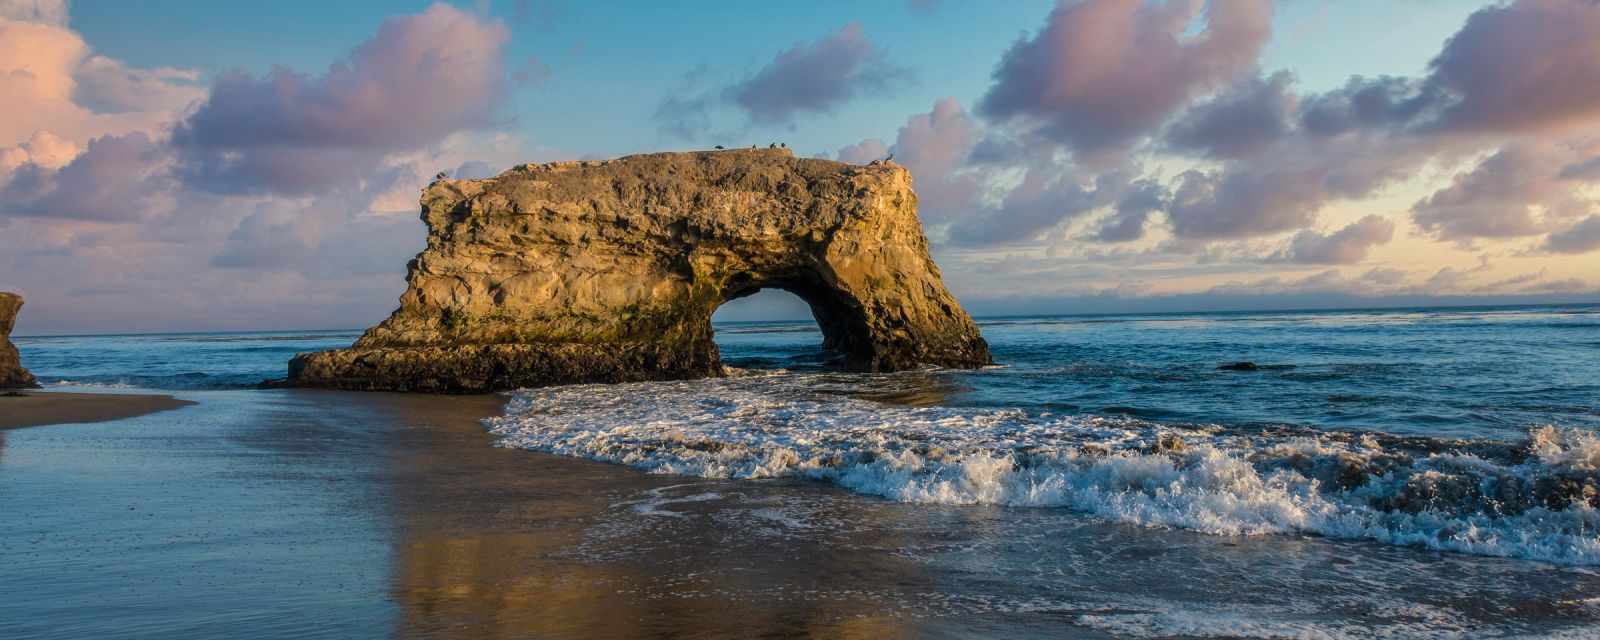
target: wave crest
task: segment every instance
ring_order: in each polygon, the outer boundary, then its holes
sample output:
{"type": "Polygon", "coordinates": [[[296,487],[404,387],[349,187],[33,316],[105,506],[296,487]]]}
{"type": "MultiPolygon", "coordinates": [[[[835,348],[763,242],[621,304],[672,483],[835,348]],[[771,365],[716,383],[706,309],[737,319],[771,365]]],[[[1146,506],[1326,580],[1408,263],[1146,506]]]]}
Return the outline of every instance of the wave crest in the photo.
{"type": "Polygon", "coordinates": [[[1209,425],[1167,425],[1126,417],[1068,416],[1018,410],[899,406],[838,395],[838,375],[791,374],[692,381],[558,387],[517,392],[502,416],[485,421],[501,445],[625,464],[651,472],[718,478],[801,477],[827,481],[857,492],[908,502],[1068,508],[1123,522],[1235,536],[1301,532],[1495,556],[1519,557],[1568,564],[1600,564],[1600,439],[1591,433],[1548,427],[1533,430],[1524,444],[1301,430],[1287,427],[1241,430],[1209,425]]]}

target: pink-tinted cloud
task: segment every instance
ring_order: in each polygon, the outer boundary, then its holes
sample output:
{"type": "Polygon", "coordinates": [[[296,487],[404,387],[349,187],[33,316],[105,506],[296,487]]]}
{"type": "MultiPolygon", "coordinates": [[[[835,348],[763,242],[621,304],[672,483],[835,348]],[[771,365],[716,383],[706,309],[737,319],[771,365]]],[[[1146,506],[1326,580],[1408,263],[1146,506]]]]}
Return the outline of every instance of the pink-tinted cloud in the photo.
{"type": "Polygon", "coordinates": [[[1193,97],[1228,82],[1239,73],[1253,68],[1270,32],[1271,4],[1266,0],[1237,0],[1205,4],[1197,0],[1149,3],[1132,0],[1089,0],[1058,5],[1040,32],[1013,45],[994,72],[994,84],[979,103],[979,112],[993,120],[1029,130],[1087,155],[1122,149],[1151,133],[1193,97]],[[1192,35],[1188,33],[1196,19],[1203,19],[1203,28],[1192,35]]]}
{"type": "Polygon", "coordinates": [[[104,136],[90,141],[86,149],[58,169],[47,162],[29,161],[15,168],[0,193],[0,200],[5,203],[4,213],[42,217],[108,221],[131,221],[169,210],[176,185],[166,174],[168,151],[141,132],[120,136],[104,136]]]}
{"type": "Polygon", "coordinates": [[[976,206],[979,184],[976,177],[962,172],[967,159],[980,138],[980,128],[952,97],[936,101],[929,113],[912,115],[900,129],[893,148],[895,161],[912,170],[919,199],[919,207],[924,219],[934,223],[950,220],[971,212],[976,206]]]}
{"type": "Polygon", "coordinates": [[[1472,170],[1457,175],[1450,185],[1417,202],[1412,208],[1413,218],[1422,229],[1446,240],[1466,241],[1477,238],[1515,238],[1545,233],[1558,226],[1563,219],[1571,219],[1593,210],[1596,204],[1579,196],[1570,182],[1559,179],[1558,174],[1571,156],[1571,150],[1559,145],[1515,142],[1487,157],[1472,170]]]}
{"type": "Polygon", "coordinates": [[[374,168],[385,153],[432,144],[457,131],[490,126],[503,103],[506,78],[501,50],[508,38],[507,29],[497,21],[488,21],[446,5],[436,4],[421,14],[388,18],[375,36],[355,49],[348,60],[332,66],[324,76],[312,77],[278,67],[262,78],[236,72],[217,79],[207,100],[174,130],[173,143],[179,153],[180,173],[191,186],[222,193],[311,193],[337,184],[347,184],[374,168]]]}
{"type": "Polygon", "coordinates": [[[869,138],[855,144],[844,147],[838,150],[834,156],[838,161],[855,164],[865,164],[873,161],[885,159],[889,152],[889,148],[883,141],[875,138],[869,138]]]}
{"type": "Polygon", "coordinates": [[[1324,234],[1314,230],[1303,230],[1294,235],[1289,245],[1279,257],[1286,261],[1307,264],[1356,264],[1364,260],[1373,247],[1389,242],[1393,237],[1396,225],[1388,219],[1374,215],[1369,215],[1335,232],[1324,234]]]}
{"type": "Polygon", "coordinates": [[[1454,130],[1515,132],[1559,130],[1591,123],[1600,115],[1600,16],[1600,4],[1591,0],[1520,0],[1509,5],[1485,7],[1474,13],[1433,61],[1429,84],[1441,88],[1453,101],[1442,111],[1442,126],[1454,130]]]}

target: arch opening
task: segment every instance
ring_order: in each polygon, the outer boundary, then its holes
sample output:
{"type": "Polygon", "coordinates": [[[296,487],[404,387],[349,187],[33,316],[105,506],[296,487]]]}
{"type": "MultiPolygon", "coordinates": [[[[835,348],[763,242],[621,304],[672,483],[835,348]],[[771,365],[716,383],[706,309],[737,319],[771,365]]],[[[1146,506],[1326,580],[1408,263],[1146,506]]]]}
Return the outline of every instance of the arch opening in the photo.
{"type": "Polygon", "coordinates": [[[733,292],[715,311],[712,317],[712,334],[724,365],[744,369],[847,369],[857,365],[870,347],[859,336],[860,328],[851,325],[847,306],[804,284],[787,283],[745,287],[733,292]]]}

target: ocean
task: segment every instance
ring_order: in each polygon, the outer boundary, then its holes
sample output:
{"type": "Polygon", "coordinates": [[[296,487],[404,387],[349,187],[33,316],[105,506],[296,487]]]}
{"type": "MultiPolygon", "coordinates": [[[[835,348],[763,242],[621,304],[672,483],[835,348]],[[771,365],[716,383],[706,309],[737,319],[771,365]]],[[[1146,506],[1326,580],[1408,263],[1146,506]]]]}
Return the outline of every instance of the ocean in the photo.
{"type": "MultiPolygon", "coordinates": [[[[1016,633],[999,620],[1018,615],[1027,632],[1092,637],[1595,637],[1600,621],[1600,305],[979,318],[997,365],[972,372],[935,369],[886,374],[831,371],[812,322],[736,322],[715,326],[729,377],[691,381],[556,387],[506,393],[503,411],[480,422],[490,445],[536,461],[551,456],[602,463],[606,474],[645,472],[654,485],[605,493],[603,513],[552,554],[576,563],[662,563],[690,540],[751,555],[740,571],[777,571],[760,565],[821,557],[836,568],[887,556],[937,578],[914,593],[900,593],[885,576],[857,575],[798,594],[779,582],[746,592],[712,568],[680,569],[656,598],[883,599],[882,607],[956,636],[1016,633]],[[994,627],[963,626],[970,615],[994,627]]],[[[246,390],[282,372],[295,352],[346,346],[359,335],[353,330],[214,334],[17,337],[24,361],[48,387],[169,390],[191,400],[224,393],[230,402],[291,392],[246,390]]]]}

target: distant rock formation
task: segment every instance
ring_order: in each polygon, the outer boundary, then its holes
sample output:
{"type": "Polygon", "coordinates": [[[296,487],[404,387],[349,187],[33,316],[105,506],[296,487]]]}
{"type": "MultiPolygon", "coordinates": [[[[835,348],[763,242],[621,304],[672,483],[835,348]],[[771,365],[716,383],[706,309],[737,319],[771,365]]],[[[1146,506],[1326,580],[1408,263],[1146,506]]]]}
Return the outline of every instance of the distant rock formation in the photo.
{"type": "Polygon", "coordinates": [[[21,366],[19,352],[9,339],[10,334],[14,326],[16,318],[24,302],[20,295],[7,292],[0,292],[0,389],[27,388],[39,387],[34,376],[21,366]]]}
{"type": "Polygon", "coordinates": [[[722,303],[767,288],[787,289],[810,304],[828,347],[841,352],[850,369],[887,372],[927,365],[971,368],[991,363],[989,350],[972,320],[948,292],[928,252],[908,171],[896,165],[864,166],[795,157],[786,149],[636,155],[613,160],[521,165],[489,180],[437,180],[421,196],[428,247],[409,264],[408,287],[391,317],[366,332],[350,349],[297,355],[290,363],[288,385],[357,389],[474,392],[554,384],[696,378],[723,373],[709,319],[722,303]]]}

